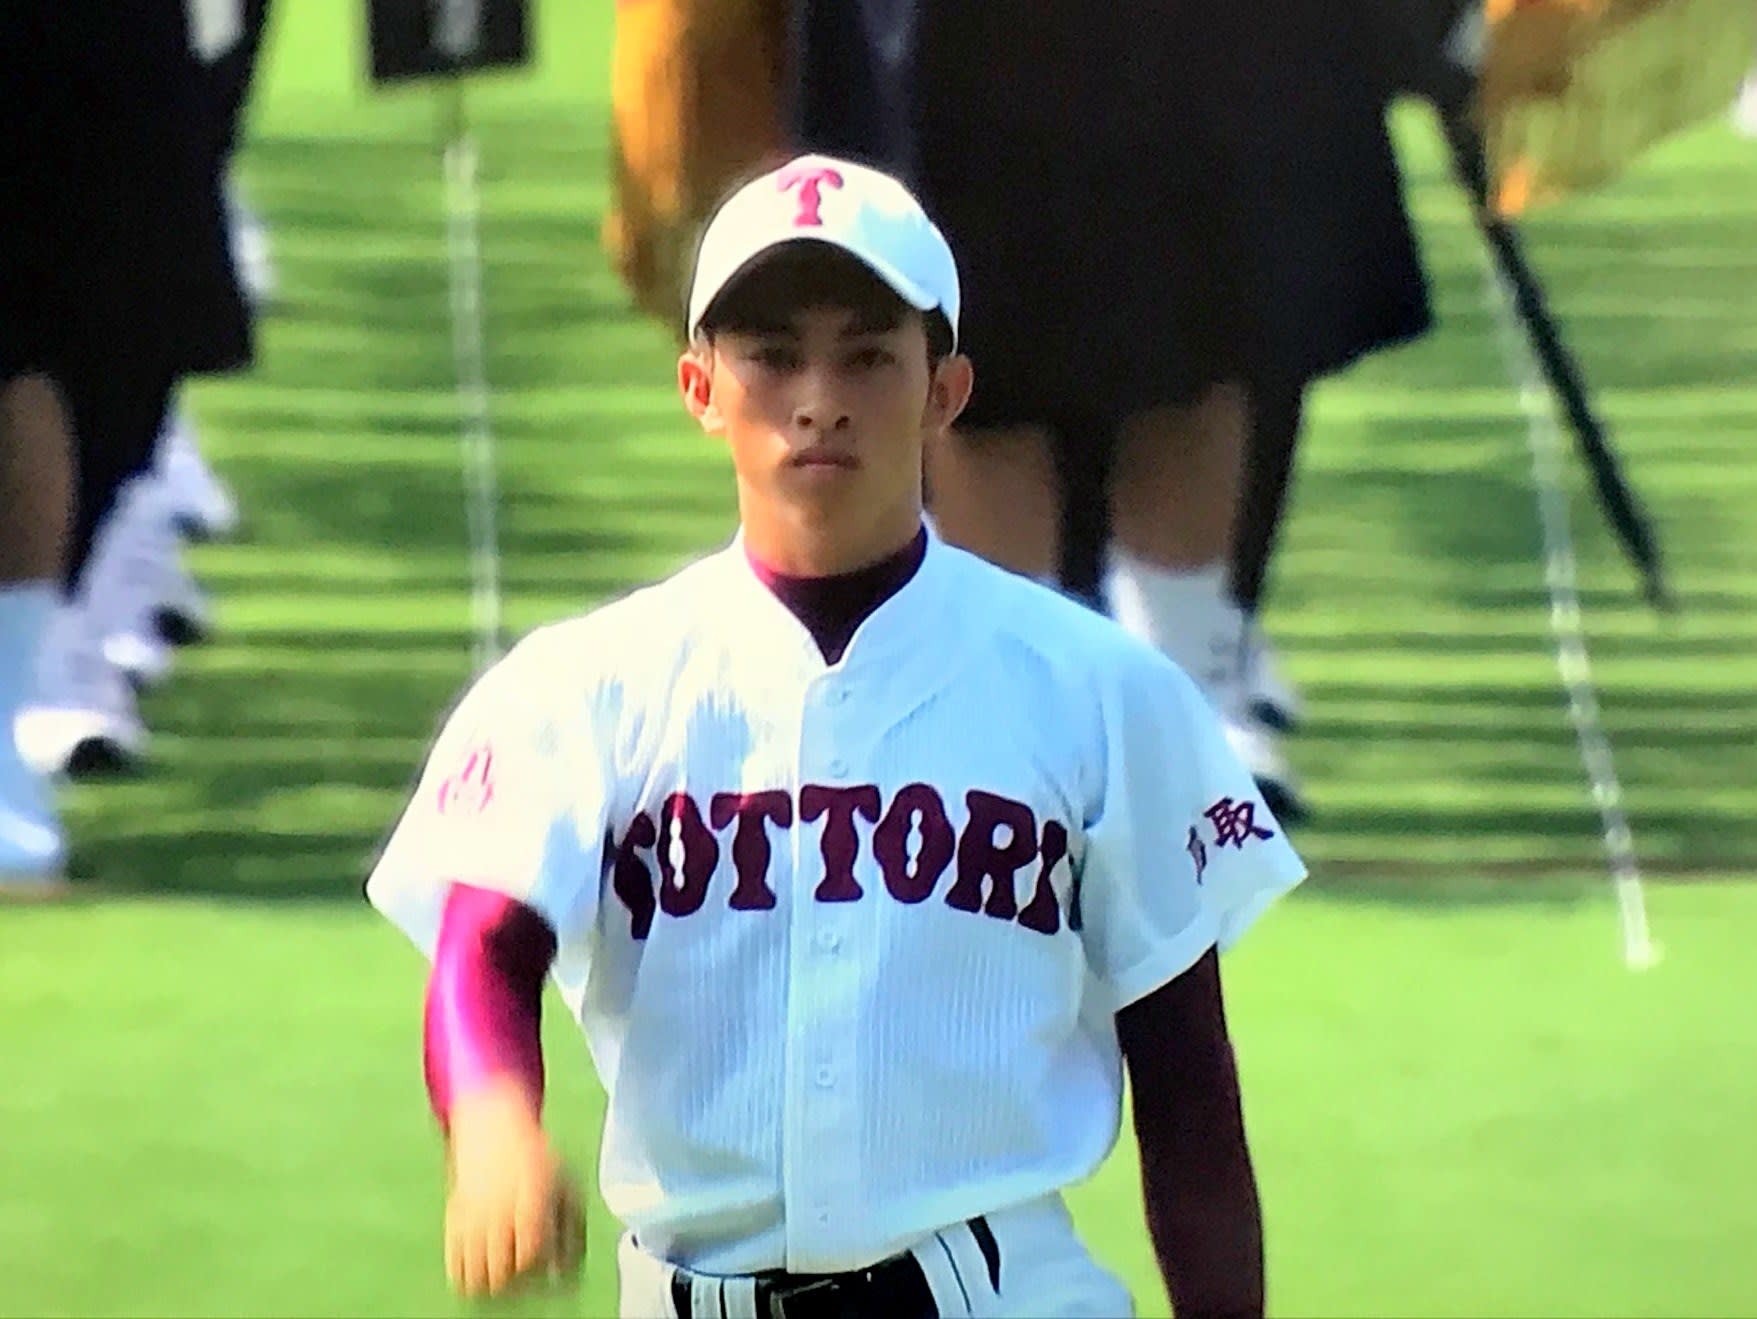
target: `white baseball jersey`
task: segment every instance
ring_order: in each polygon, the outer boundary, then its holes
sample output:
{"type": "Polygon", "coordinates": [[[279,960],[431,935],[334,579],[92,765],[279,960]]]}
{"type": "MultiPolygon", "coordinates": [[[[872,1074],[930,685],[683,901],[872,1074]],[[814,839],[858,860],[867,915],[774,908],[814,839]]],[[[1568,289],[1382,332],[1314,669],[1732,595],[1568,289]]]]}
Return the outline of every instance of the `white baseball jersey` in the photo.
{"type": "Polygon", "coordinates": [[[914,577],[862,623],[839,663],[826,664],[807,631],[755,576],[739,543],[623,600],[532,634],[469,691],[437,741],[416,794],[367,886],[370,899],[431,954],[449,881],[500,889],[537,908],[558,932],[557,980],[583,1028],[608,1100],[599,1178],[606,1202],[651,1253],[707,1273],[830,1272],[866,1266],[946,1225],[1053,1193],[1095,1171],[1118,1136],[1123,1082],[1113,1014],[1234,939],[1304,872],[1194,685],[1168,661],[1095,613],[935,540],[914,577]]]}

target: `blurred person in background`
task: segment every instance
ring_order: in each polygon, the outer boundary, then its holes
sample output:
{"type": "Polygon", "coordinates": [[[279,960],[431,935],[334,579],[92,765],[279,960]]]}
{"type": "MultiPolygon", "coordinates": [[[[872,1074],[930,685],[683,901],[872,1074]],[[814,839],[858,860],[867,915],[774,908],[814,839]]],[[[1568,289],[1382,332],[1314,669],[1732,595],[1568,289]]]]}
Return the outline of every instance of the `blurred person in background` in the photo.
{"type": "MultiPolygon", "coordinates": [[[[201,456],[196,428],[179,390],[160,430],[151,467],[129,482],[108,519],[92,569],[92,596],[107,603],[101,629],[105,656],[137,689],[162,682],[172,670],[175,647],[202,641],[211,629],[211,609],[203,590],[182,562],[182,541],[222,539],[235,533],[239,516],[232,492],[201,456]]],[[[232,262],[253,311],[273,301],[276,281],[263,224],[242,199],[233,180],[232,162],[241,143],[244,116],[269,13],[268,0],[209,0],[190,10],[193,74],[212,136],[213,161],[225,201],[227,237],[232,262]]]]}
{"type": "Polygon", "coordinates": [[[8,188],[2,245],[13,249],[4,310],[15,359],[53,383],[65,407],[74,446],[74,497],[60,606],[54,610],[38,650],[36,690],[14,723],[26,762],[45,772],[124,765],[142,753],[146,737],[127,678],[104,656],[104,639],[128,603],[94,568],[100,535],[131,482],[150,469],[176,383],[189,374],[239,369],[252,359],[251,323],[230,259],[208,67],[190,17],[205,8],[167,0],[117,6],[90,0],[10,0],[0,11],[0,83],[8,188]]]}
{"type": "Polygon", "coordinates": [[[1275,736],[1296,711],[1254,626],[1308,384],[1374,350],[1419,335],[1430,323],[1426,291],[1384,117],[1390,92],[1362,11],[1316,4],[1037,6],[1027,24],[1003,8],[933,0],[794,0],[792,130],[798,146],[872,160],[911,179],[966,261],[970,346],[983,378],[956,438],[930,456],[931,508],[946,539],[1092,600],[1176,660],[1203,687],[1278,815],[1297,818],[1303,805],[1275,736]]]}
{"type": "MultiPolygon", "coordinates": [[[[63,888],[64,842],[48,783],[22,760],[10,731],[32,688],[38,651],[58,600],[73,500],[72,442],[67,417],[51,380],[30,368],[21,343],[6,336],[16,320],[0,291],[0,529],[0,720],[8,735],[0,738],[0,900],[53,895],[63,888]]],[[[12,287],[12,258],[18,251],[6,242],[17,230],[0,219],[0,290],[12,287]]]]}

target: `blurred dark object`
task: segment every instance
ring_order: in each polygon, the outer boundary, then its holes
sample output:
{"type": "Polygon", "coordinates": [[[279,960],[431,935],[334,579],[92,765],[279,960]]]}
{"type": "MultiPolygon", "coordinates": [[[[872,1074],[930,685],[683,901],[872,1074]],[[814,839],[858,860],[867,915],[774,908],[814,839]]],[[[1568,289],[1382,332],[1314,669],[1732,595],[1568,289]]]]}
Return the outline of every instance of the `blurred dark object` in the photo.
{"type": "Polygon", "coordinates": [[[1461,39],[1471,19],[1480,18],[1481,0],[1365,0],[1363,10],[1378,68],[1390,95],[1419,95],[1446,111],[1463,110],[1474,93],[1476,80],[1461,39]]]}
{"type": "Polygon", "coordinates": [[[1457,174],[1469,195],[1475,217],[1545,377],[1568,420],[1608,522],[1641,579],[1644,597],[1655,609],[1670,610],[1675,606],[1665,577],[1659,545],[1652,523],[1624,476],[1575,359],[1563,341],[1540,284],[1525,257],[1514,226],[1494,210],[1489,197],[1490,176],[1482,141],[1470,119],[1462,113],[1440,115],[1457,174]]]}
{"type": "Polygon", "coordinates": [[[215,116],[202,63],[193,55],[182,4],[112,4],[94,0],[3,0],[0,9],[0,234],[11,276],[3,293],[9,334],[30,342],[42,366],[69,355],[122,361],[143,354],[171,373],[223,371],[245,366],[251,358],[251,323],[230,262],[215,116]]]}
{"type": "Polygon", "coordinates": [[[379,85],[524,66],[530,62],[530,0],[367,0],[371,80],[379,85]]]}
{"type": "Polygon", "coordinates": [[[198,52],[184,4],[101,0],[5,0],[0,5],[0,251],[0,321],[9,362],[44,372],[60,387],[74,423],[79,482],[68,574],[76,575],[119,488],[149,464],[171,389],[185,375],[238,370],[253,360],[253,325],[231,261],[221,180],[227,124],[208,58],[198,52]]]}
{"type": "Polygon", "coordinates": [[[241,0],[239,36],[235,43],[206,66],[210,82],[214,122],[219,135],[218,152],[221,162],[229,161],[239,145],[244,114],[260,54],[269,11],[269,0],[241,0]]]}
{"type": "Polygon", "coordinates": [[[824,0],[792,4],[788,35],[791,49],[788,101],[796,138],[814,151],[875,164],[914,186],[918,170],[915,136],[917,46],[921,0],[824,0]]]}

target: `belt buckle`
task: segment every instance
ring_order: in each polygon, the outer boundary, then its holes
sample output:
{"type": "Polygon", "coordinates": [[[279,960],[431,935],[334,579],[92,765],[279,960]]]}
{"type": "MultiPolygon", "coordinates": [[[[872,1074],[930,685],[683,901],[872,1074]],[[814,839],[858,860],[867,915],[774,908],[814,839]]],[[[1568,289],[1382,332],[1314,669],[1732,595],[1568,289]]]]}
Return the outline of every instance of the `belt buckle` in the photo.
{"type": "Polygon", "coordinates": [[[787,1319],[790,1304],[797,1298],[823,1291],[835,1291],[841,1286],[841,1279],[835,1275],[826,1275],[811,1282],[783,1289],[772,1289],[768,1297],[768,1319],[787,1319]]]}

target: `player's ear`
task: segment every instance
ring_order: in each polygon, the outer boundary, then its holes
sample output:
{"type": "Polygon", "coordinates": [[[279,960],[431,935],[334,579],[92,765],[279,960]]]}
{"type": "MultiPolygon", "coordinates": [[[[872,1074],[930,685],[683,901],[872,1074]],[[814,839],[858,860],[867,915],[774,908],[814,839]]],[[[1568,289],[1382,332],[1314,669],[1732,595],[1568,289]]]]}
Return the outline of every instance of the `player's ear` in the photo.
{"type": "Polygon", "coordinates": [[[933,372],[923,419],[924,433],[937,434],[948,431],[967,405],[973,388],[974,375],[971,360],[962,354],[951,354],[941,360],[933,372]]]}
{"type": "Polygon", "coordinates": [[[680,356],[678,364],[678,384],[685,407],[707,433],[718,433],[722,427],[722,419],[713,399],[712,346],[699,344],[690,347],[680,356]]]}

